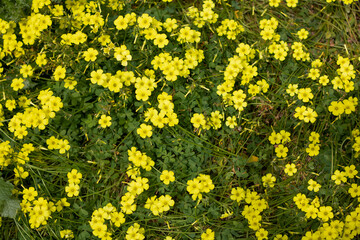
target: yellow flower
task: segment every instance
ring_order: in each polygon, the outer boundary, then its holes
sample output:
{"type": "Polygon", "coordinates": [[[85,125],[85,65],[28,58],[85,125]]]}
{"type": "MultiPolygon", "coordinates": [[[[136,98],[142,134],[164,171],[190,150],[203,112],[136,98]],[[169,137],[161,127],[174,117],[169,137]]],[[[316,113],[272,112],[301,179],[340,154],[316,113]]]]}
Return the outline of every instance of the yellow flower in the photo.
{"type": "Polygon", "coordinates": [[[282,0],[269,0],[269,5],[272,7],[278,7],[281,1],[282,0]]]}
{"type": "Polygon", "coordinates": [[[200,191],[201,186],[200,185],[200,181],[196,178],[192,180],[188,180],[187,183],[187,190],[190,194],[195,195],[199,193],[200,191]]]}
{"type": "Polygon", "coordinates": [[[351,166],[346,166],[345,169],[345,173],[346,177],[351,178],[351,179],[355,177],[356,174],[357,176],[358,171],[356,169],[355,165],[349,165],[351,166]]]}
{"type": "Polygon", "coordinates": [[[164,182],[164,184],[168,185],[171,182],[175,181],[174,172],[172,171],[164,170],[160,176],[160,180],[164,182]]]}
{"type": "Polygon", "coordinates": [[[50,138],[46,140],[47,146],[48,144],[48,149],[50,150],[54,149],[58,149],[58,146],[59,140],[57,139],[53,136],[50,137],[50,138]]]}
{"type": "Polygon", "coordinates": [[[261,34],[261,35],[264,40],[271,40],[273,37],[275,33],[273,28],[269,27],[267,27],[259,33],[261,34]]]}
{"type": "Polygon", "coordinates": [[[215,238],[215,234],[211,229],[207,229],[204,233],[201,234],[201,240],[214,240],[215,238]]]}
{"type": "Polygon", "coordinates": [[[20,72],[24,78],[31,77],[33,74],[33,68],[29,65],[22,65],[20,71],[20,72]]]}
{"type": "Polygon", "coordinates": [[[344,104],[341,102],[332,101],[330,106],[328,108],[329,112],[331,112],[334,116],[338,116],[344,113],[344,104]]]}
{"type": "Polygon", "coordinates": [[[46,55],[45,53],[39,53],[37,56],[36,60],[36,64],[40,67],[45,65],[47,64],[46,55]]]}
{"type": "Polygon", "coordinates": [[[308,190],[311,191],[318,192],[321,187],[322,186],[315,181],[311,179],[308,181],[309,187],[308,185],[308,190]]]}
{"type": "Polygon", "coordinates": [[[256,234],[255,234],[258,240],[267,239],[268,239],[268,231],[264,230],[266,229],[260,228],[257,232],[256,230],[256,234]]]}
{"type": "Polygon", "coordinates": [[[137,130],[137,134],[139,134],[141,138],[151,137],[152,135],[152,129],[151,125],[143,124],[141,124],[139,128],[137,130]]]}
{"type": "Polygon", "coordinates": [[[291,164],[286,164],[284,171],[288,176],[293,176],[297,171],[296,165],[293,163],[291,164]]]}
{"type": "Polygon", "coordinates": [[[18,91],[18,90],[23,88],[25,86],[23,82],[25,81],[21,78],[14,78],[12,81],[11,87],[12,87],[14,91],[18,91]]]}
{"type": "Polygon", "coordinates": [[[325,222],[329,221],[328,220],[333,218],[332,207],[330,206],[323,206],[319,208],[318,217],[324,221],[325,222]]]}
{"type": "Polygon", "coordinates": [[[290,134],[291,136],[290,132],[284,131],[286,130],[282,130],[280,131],[281,139],[281,143],[283,143],[283,144],[289,141],[290,141],[290,134]]]}
{"type": "Polygon", "coordinates": [[[77,85],[77,81],[76,81],[72,78],[68,77],[70,78],[66,78],[64,81],[65,83],[64,87],[68,89],[73,90],[76,85],[77,85]]]}
{"type": "Polygon", "coordinates": [[[63,79],[65,78],[66,70],[65,68],[61,66],[57,66],[57,67],[54,72],[53,74],[55,81],[60,81],[58,80],[63,79]]]}
{"type": "Polygon", "coordinates": [[[349,188],[348,193],[354,198],[360,196],[360,186],[356,184],[351,184],[351,188],[349,188]]]}
{"type": "Polygon", "coordinates": [[[10,111],[14,111],[12,110],[16,108],[16,101],[14,100],[6,100],[5,105],[5,107],[10,111]]]}
{"type": "Polygon", "coordinates": [[[24,168],[20,166],[17,166],[14,170],[15,176],[16,178],[20,178],[25,179],[29,176],[29,173],[26,171],[24,171],[24,168]]]}
{"type": "Polygon", "coordinates": [[[246,193],[244,189],[240,187],[235,187],[237,188],[232,188],[230,198],[231,200],[236,201],[239,203],[241,201],[245,199],[245,195],[246,193]]]}
{"type": "Polygon", "coordinates": [[[95,61],[98,54],[98,51],[97,50],[93,48],[88,48],[90,49],[86,49],[88,50],[83,53],[83,54],[85,61],[95,61]]]}
{"type": "Polygon", "coordinates": [[[114,50],[114,57],[118,60],[116,61],[121,61],[122,66],[126,66],[128,65],[128,61],[132,60],[132,56],[131,56],[130,52],[125,45],[121,45],[120,47],[116,47],[114,50]]]}
{"type": "Polygon", "coordinates": [[[98,69],[97,71],[92,71],[90,75],[91,75],[90,81],[94,84],[102,85],[107,78],[106,73],[105,75],[102,69],[98,69]]]}
{"type": "Polygon", "coordinates": [[[27,189],[25,188],[22,193],[23,193],[23,199],[31,202],[32,201],[33,201],[38,194],[38,192],[34,190],[36,189],[33,187],[31,187],[27,189]]]}
{"type": "Polygon", "coordinates": [[[135,90],[136,98],[138,100],[147,101],[149,98],[151,94],[151,91],[148,89],[144,87],[142,87],[140,88],[135,90]]]}
{"type": "Polygon", "coordinates": [[[346,174],[345,172],[341,172],[338,170],[337,169],[331,177],[332,180],[334,180],[336,185],[340,185],[342,181],[344,184],[347,180],[346,178],[346,174]]]}
{"type": "Polygon", "coordinates": [[[120,15],[114,22],[114,24],[116,28],[116,29],[121,30],[123,30],[127,28],[128,27],[129,19],[129,18],[124,17],[120,15]]]}
{"type": "Polygon", "coordinates": [[[274,238],[273,240],[288,240],[288,236],[286,235],[277,234],[274,238]]]}
{"type": "Polygon", "coordinates": [[[70,147],[68,140],[58,140],[58,146],[60,154],[66,153],[64,152],[67,151],[71,148],[70,147]]]}
{"type": "Polygon", "coordinates": [[[306,216],[307,218],[311,218],[315,219],[316,218],[319,211],[318,208],[317,208],[313,205],[309,205],[303,210],[306,212],[306,216]]]}
{"type": "Polygon", "coordinates": [[[320,142],[319,137],[320,139],[320,134],[315,132],[311,132],[310,136],[309,137],[309,141],[314,144],[318,143],[320,142]]]}
{"type": "Polygon", "coordinates": [[[303,101],[304,102],[309,102],[313,97],[313,95],[310,88],[301,88],[300,90],[299,88],[298,95],[298,99],[303,101]]]}
{"type": "Polygon", "coordinates": [[[288,148],[283,146],[281,143],[280,145],[279,145],[275,148],[276,156],[280,158],[285,157],[287,156],[288,148]]]}
{"type": "Polygon", "coordinates": [[[81,173],[76,170],[78,169],[72,169],[71,171],[67,173],[68,182],[70,183],[79,184],[80,182],[81,177],[82,179],[82,175],[81,173]]]}
{"type": "Polygon", "coordinates": [[[101,117],[98,122],[102,128],[105,128],[111,126],[112,122],[111,124],[111,118],[110,116],[102,115],[101,116],[101,117]]]}
{"type": "Polygon", "coordinates": [[[319,115],[314,110],[309,107],[307,107],[303,114],[303,118],[304,122],[309,122],[314,123],[316,121],[316,117],[319,115]]]}
{"type": "Polygon", "coordinates": [[[177,22],[177,20],[176,19],[168,18],[167,18],[163,24],[163,25],[165,28],[167,32],[171,32],[178,27],[177,22]]]}
{"type": "Polygon", "coordinates": [[[200,126],[204,126],[206,123],[206,121],[204,115],[202,114],[195,113],[191,119],[191,122],[195,128],[200,128],[200,126]]]}
{"type": "Polygon", "coordinates": [[[67,207],[70,206],[70,203],[68,203],[66,198],[63,198],[59,200],[58,201],[56,204],[56,208],[59,213],[63,208],[63,207],[67,207]]]}
{"type": "Polygon", "coordinates": [[[93,235],[99,237],[99,238],[103,238],[106,234],[107,229],[107,225],[106,225],[103,223],[99,222],[97,223],[92,226],[91,226],[93,230],[93,235]]]}
{"type": "Polygon", "coordinates": [[[320,148],[319,144],[312,144],[314,143],[310,144],[309,145],[306,149],[306,151],[309,155],[310,156],[317,156],[319,153],[320,148]]]}
{"type": "Polygon", "coordinates": [[[73,234],[72,230],[67,229],[65,230],[61,230],[60,233],[61,238],[70,239],[74,238],[74,234],[73,234]]]}
{"type": "Polygon", "coordinates": [[[281,134],[280,133],[276,133],[274,130],[269,137],[268,139],[272,145],[279,144],[280,144],[281,141],[282,143],[282,139],[283,139],[281,134]]]}
{"type": "Polygon", "coordinates": [[[291,96],[293,96],[298,93],[298,85],[296,84],[289,84],[287,89],[286,92],[291,96]]]}
{"type": "Polygon", "coordinates": [[[262,177],[263,186],[266,187],[274,187],[274,183],[276,180],[276,178],[270,173],[266,174],[266,175],[262,177]]]}
{"type": "Polygon", "coordinates": [[[293,8],[297,6],[298,0],[286,0],[287,6],[289,7],[293,7],[293,8]]]}
{"type": "Polygon", "coordinates": [[[329,83],[329,79],[327,75],[324,75],[319,78],[319,83],[324,86],[325,86],[329,83]]]}
{"type": "Polygon", "coordinates": [[[234,128],[236,125],[237,127],[236,116],[229,116],[228,118],[227,116],[226,123],[224,124],[230,128],[234,128]]]}
{"type": "Polygon", "coordinates": [[[309,32],[307,31],[303,28],[304,29],[299,30],[297,33],[297,34],[300,40],[301,39],[307,39],[309,32]]]}
{"type": "Polygon", "coordinates": [[[154,44],[160,48],[162,48],[166,46],[169,42],[166,37],[166,34],[157,34],[155,37],[154,44]]]}
{"type": "Polygon", "coordinates": [[[145,13],[143,14],[137,19],[138,25],[141,28],[145,28],[145,29],[150,27],[151,22],[152,24],[153,19],[152,17],[145,13]]]}
{"type": "Polygon", "coordinates": [[[121,212],[115,212],[117,211],[110,213],[111,221],[116,227],[120,227],[121,224],[125,223],[125,218],[123,213],[121,212]]]}
{"type": "Polygon", "coordinates": [[[79,194],[80,186],[76,184],[72,183],[69,184],[69,185],[65,187],[65,191],[66,191],[68,197],[78,196],[79,194]]]}

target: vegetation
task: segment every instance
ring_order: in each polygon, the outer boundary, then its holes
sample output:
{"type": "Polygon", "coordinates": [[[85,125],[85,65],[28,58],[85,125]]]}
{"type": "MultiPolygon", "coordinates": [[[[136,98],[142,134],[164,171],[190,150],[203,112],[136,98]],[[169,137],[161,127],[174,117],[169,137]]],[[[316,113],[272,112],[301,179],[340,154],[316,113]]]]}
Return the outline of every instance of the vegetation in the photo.
{"type": "Polygon", "coordinates": [[[312,0],[206,1],[57,0],[9,1],[1,0],[0,15],[0,189],[1,239],[167,239],[229,240],[234,239],[357,239],[360,233],[360,189],[358,172],[360,145],[359,89],[360,9],[358,2],[351,0],[312,0]]]}

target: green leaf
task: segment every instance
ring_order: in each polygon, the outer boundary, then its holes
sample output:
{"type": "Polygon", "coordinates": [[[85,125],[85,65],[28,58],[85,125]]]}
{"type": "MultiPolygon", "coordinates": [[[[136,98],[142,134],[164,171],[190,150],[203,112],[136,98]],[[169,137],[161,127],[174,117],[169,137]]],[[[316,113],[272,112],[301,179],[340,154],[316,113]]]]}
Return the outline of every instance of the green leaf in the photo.
{"type": "Polygon", "coordinates": [[[16,216],[17,210],[20,209],[20,201],[16,199],[9,199],[5,201],[4,202],[4,203],[1,215],[2,217],[6,217],[13,218],[13,220],[16,216]]]}
{"type": "Polygon", "coordinates": [[[0,203],[1,215],[2,217],[6,217],[15,218],[17,211],[20,207],[20,201],[15,199],[11,199],[12,194],[12,190],[14,187],[11,183],[7,182],[5,182],[3,178],[0,178],[0,203]]]}
{"type": "Polygon", "coordinates": [[[92,236],[88,233],[90,232],[84,231],[80,233],[78,237],[79,240],[82,240],[85,239],[83,240],[88,239],[92,236]]]}
{"type": "Polygon", "coordinates": [[[7,182],[4,181],[3,178],[0,178],[0,201],[3,200],[7,200],[11,197],[12,193],[13,185],[11,183],[7,182]]]}

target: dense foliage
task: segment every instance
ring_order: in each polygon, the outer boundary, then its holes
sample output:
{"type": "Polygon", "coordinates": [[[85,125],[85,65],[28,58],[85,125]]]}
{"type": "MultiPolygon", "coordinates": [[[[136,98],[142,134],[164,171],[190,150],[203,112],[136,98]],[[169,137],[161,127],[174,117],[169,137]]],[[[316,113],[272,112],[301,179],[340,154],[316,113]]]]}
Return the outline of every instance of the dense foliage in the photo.
{"type": "Polygon", "coordinates": [[[360,189],[358,171],[360,147],[359,85],[360,9],[358,2],[351,0],[336,1],[332,0],[198,1],[65,0],[34,0],[30,3],[23,1],[4,1],[0,23],[0,187],[1,239],[156,239],[261,239],[356,239],[360,233],[360,189]]]}

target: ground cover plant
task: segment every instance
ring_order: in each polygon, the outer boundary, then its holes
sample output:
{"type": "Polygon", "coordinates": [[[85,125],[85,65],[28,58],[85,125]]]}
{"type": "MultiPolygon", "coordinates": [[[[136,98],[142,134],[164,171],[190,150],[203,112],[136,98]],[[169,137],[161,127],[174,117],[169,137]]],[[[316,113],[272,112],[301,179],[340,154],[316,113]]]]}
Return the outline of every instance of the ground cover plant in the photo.
{"type": "Polygon", "coordinates": [[[360,6],[357,1],[319,0],[212,1],[78,0],[35,0],[31,1],[1,1],[0,38],[0,187],[1,239],[166,239],[277,239],[358,239],[360,232],[360,201],[359,169],[360,137],[359,92],[360,6]]]}

